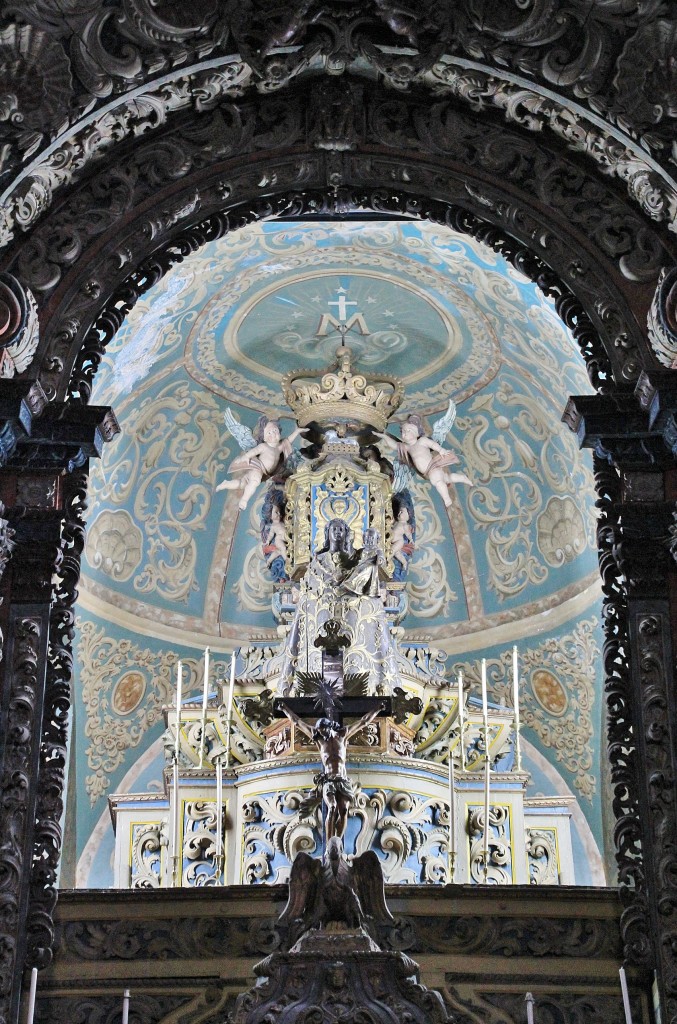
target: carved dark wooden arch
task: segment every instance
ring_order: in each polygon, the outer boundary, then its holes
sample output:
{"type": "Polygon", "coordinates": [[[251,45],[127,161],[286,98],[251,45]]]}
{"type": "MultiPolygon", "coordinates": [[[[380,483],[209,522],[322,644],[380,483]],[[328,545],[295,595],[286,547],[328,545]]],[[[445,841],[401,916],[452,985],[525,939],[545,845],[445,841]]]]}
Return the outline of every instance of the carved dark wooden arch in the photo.
{"type": "MultiPolygon", "coordinates": [[[[70,406],[86,406],[102,352],[139,296],[175,264],[213,238],[263,217],[349,216],[357,211],[429,220],[464,231],[502,253],[555,300],[559,315],[574,333],[607,414],[613,439],[628,419],[632,421],[625,446],[609,446],[603,429],[579,428],[581,438],[598,449],[596,472],[600,507],[599,552],[605,603],[605,662],[609,715],[609,753],[613,783],[619,877],[626,907],[623,929],[627,957],[645,965],[656,955],[649,938],[656,930],[655,912],[648,909],[641,829],[643,768],[637,768],[637,694],[627,657],[634,635],[650,642],[656,627],[630,622],[629,588],[649,586],[636,565],[622,564],[625,522],[621,508],[627,482],[617,466],[648,464],[657,478],[671,458],[660,433],[637,425],[646,418],[632,392],[639,371],[656,367],[642,324],[661,266],[675,250],[675,241],[631,210],[618,187],[588,175],[568,154],[495,124],[473,123],[450,103],[433,111],[439,125],[443,114],[452,120],[462,158],[453,159],[426,123],[409,150],[398,151],[399,138],[373,126],[374,103],[365,124],[356,126],[354,148],[343,153],[322,147],[326,139],[309,116],[292,140],[278,138],[225,160],[223,153],[208,161],[204,145],[185,169],[168,131],[165,140],[178,165],[157,168],[162,180],[155,190],[151,178],[129,193],[128,218],[117,228],[115,222],[80,237],[68,228],[78,203],[87,215],[90,196],[139,170],[132,153],[125,167],[113,165],[79,184],[12,251],[12,270],[35,289],[40,301],[44,339],[37,366],[52,398],[67,398],[70,406]],[[472,168],[467,155],[485,130],[493,131],[492,146],[512,146],[514,180],[502,177],[502,164],[485,151],[472,168]],[[545,176],[566,163],[562,176],[574,176],[569,194],[558,180],[529,202],[526,190],[535,162],[545,176]],[[613,227],[606,231],[593,218],[601,202],[613,227]],[[575,246],[589,222],[592,240],[582,254],[575,246]],[[562,209],[548,209],[547,202],[562,192],[562,209]],[[567,234],[564,224],[570,212],[573,226],[567,234]],[[639,455],[635,436],[644,433],[639,455]],[[260,187],[264,170],[271,180],[260,187]],[[54,279],[39,279],[48,270],[54,279]]],[[[43,748],[49,785],[37,804],[38,830],[34,846],[27,962],[43,962],[49,955],[55,872],[61,843],[57,825],[63,781],[64,709],[70,698],[70,609],[77,584],[82,536],[82,482],[69,477],[68,514],[59,549],[67,573],[53,609],[47,700],[51,712],[43,730],[43,748]]],[[[376,97],[414,122],[423,116],[420,100],[392,95],[376,97]]],[[[207,138],[214,123],[196,119],[191,131],[207,138]]],[[[667,586],[667,567],[652,571],[651,586],[667,586]]],[[[255,101],[252,116],[265,120],[266,96],[255,101]]],[[[652,550],[665,553],[661,527],[652,550]]],[[[309,94],[300,89],[291,97],[298,107],[309,94]]]]}
{"type": "MultiPolygon", "coordinates": [[[[400,94],[346,76],[338,81],[294,84],[283,92],[220,103],[214,110],[169,118],[163,128],[116,150],[49,208],[27,236],[15,239],[7,254],[14,274],[35,293],[41,310],[42,338],[33,367],[49,397],[63,398],[83,339],[109,297],[145,259],[162,250],[168,239],[190,247],[193,232],[212,219],[275,215],[281,195],[295,196],[302,216],[304,194],[318,196],[318,208],[336,216],[342,204],[419,216],[425,205],[435,220],[434,201],[464,209],[509,235],[554,271],[580,302],[603,343],[618,387],[629,387],[655,360],[646,340],[645,319],[662,266],[677,258],[677,243],[664,226],[650,222],[632,205],[620,184],[597,174],[583,159],[517,125],[505,125],[489,112],[473,115],[464,105],[448,98],[433,103],[427,90],[400,94]]],[[[595,386],[604,388],[602,371],[600,362],[595,386]]]]}

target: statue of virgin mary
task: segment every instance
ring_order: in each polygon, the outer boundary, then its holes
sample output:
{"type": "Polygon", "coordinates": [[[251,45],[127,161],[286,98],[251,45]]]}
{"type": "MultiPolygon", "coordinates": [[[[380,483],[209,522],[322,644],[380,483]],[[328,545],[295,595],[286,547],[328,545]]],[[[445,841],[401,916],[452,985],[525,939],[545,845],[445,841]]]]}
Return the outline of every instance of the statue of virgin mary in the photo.
{"type": "Polygon", "coordinates": [[[364,547],[357,552],[353,551],[349,527],[344,520],[335,517],[325,527],[324,545],[315,553],[301,582],[300,595],[292,626],[285,645],[279,692],[284,696],[292,695],[295,672],[322,672],[322,651],[315,646],[315,641],[328,619],[338,619],[351,640],[344,652],[343,674],[369,672],[369,692],[374,695],[389,695],[399,683],[394,644],[385,612],[384,602],[378,583],[378,574],[383,572],[384,560],[378,544],[378,530],[365,530],[364,547]]]}

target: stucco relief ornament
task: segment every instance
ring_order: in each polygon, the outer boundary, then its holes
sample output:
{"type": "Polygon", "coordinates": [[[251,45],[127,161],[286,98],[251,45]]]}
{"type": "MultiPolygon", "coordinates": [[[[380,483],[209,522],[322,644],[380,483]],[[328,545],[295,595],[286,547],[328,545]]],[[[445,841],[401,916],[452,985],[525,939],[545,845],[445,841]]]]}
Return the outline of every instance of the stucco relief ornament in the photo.
{"type": "Polygon", "coordinates": [[[537,521],[537,529],[538,547],[549,565],[557,567],[572,561],[585,550],[587,541],[583,516],[570,496],[560,497],[556,495],[551,497],[537,521]]]}
{"type": "Polygon", "coordinates": [[[305,431],[299,427],[286,438],[282,438],[278,422],[262,416],[253,432],[247,427],[236,420],[230,409],[226,409],[224,419],[227,427],[242,449],[243,454],[235,458],[228,469],[236,476],[232,479],[223,480],[216,488],[216,492],[225,489],[242,490],[242,495],[238,506],[241,511],[246,509],[249,501],[263,480],[271,478],[282,466],[285,460],[291,460],[293,456],[292,442],[305,431]]]}
{"type": "Polygon", "coordinates": [[[448,471],[447,466],[458,464],[460,460],[456,454],[442,447],[442,442],[453,425],[456,418],[456,407],[454,401],[450,400],[447,413],[434,423],[431,438],[425,434],[421,418],[413,413],[401,426],[401,440],[387,433],[379,434],[384,443],[396,452],[396,457],[393,461],[394,476],[393,493],[405,490],[412,481],[411,466],[438,491],[447,508],[453,503],[449,490],[449,484],[465,483],[472,486],[472,482],[466,474],[448,471]]]}

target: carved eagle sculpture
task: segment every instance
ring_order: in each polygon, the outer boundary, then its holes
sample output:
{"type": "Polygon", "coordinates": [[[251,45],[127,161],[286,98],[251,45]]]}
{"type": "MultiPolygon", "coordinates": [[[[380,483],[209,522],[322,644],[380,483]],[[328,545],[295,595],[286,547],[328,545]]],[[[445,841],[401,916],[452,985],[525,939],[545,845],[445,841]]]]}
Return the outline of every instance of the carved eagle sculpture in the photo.
{"type": "Polygon", "coordinates": [[[394,922],[385,902],[383,871],[377,855],[370,851],[355,857],[350,864],[345,857],[341,839],[333,836],[328,842],[324,860],[314,858],[302,851],[296,855],[290,873],[288,902],[279,919],[279,924],[289,928],[290,944],[294,943],[309,930],[324,927],[331,922],[341,922],[350,929],[362,929],[371,933],[376,925],[394,922]]]}

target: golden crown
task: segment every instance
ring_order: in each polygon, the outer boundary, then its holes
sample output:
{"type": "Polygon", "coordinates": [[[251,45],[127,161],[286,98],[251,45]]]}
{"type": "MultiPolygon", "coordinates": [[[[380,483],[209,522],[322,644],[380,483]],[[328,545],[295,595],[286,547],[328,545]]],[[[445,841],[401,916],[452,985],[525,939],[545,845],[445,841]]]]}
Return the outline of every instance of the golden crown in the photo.
{"type": "Polygon", "coordinates": [[[336,369],[316,372],[305,370],[289,371],[282,380],[282,387],[285,399],[294,413],[300,428],[312,422],[331,423],[337,420],[358,423],[370,426],[379,431],[384,431],[390,417],[397,411],[404,397],[404,383],[397,377],[386,375],[371,378],[351,371],[351,351],[342,345],[336,351],[336,369]]]}

